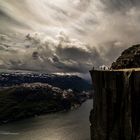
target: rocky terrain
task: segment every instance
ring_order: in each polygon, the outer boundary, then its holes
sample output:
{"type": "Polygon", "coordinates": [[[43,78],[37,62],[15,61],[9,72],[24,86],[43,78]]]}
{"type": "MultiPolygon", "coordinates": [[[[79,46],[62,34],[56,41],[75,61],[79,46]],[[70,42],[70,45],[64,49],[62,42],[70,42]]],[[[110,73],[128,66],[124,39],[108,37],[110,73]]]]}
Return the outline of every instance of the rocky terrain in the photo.
{"type": "Polygon", "coordinates": [[[92,110],[90,115],[91,129],[91,140],[140,140],[140,93],[140,57],[140,46],[139,44],[131,47],[122,52],[121,56],[112,64],[111,69],[113,70],[107,70],[103,71],[99,70],[94,70],[90,71],[93,83],[94,89],[94,101],[93,110],[92,110]]]}
{"type": "Polygon", "coordinates": [[[121,55],[116,61],[117,62],[113,62],[111,68],[113,69],[117,69],[132,68],[136,68],[140,67],[140,44],[136,44],[138,45],[135,45],[123,51],[121,55]]]}
{"type": "Polygon", "coordinates": [[[57,87],[54,87],[50,85],[41,83],[35,83],[29,84],[29,83],[23,84],[9,87],[5,87],[0,90],[0,123],[5,123],[7,122],[21,119],[38,115],[53,112],[68,110],[75,107],[76,106],[80,106],[80,104],[88,98],[86,91],[80,94],[75,93],[74,91],[70,89],[66,90],[63,90],[57,87]]]}

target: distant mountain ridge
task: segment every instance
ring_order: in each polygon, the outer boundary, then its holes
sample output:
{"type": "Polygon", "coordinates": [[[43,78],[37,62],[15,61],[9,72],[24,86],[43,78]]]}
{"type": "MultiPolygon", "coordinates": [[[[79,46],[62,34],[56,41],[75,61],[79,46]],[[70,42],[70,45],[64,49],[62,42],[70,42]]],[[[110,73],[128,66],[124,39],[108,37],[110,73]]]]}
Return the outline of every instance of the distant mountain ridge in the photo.
{"type": "Polygon", "coordinates": [[[75,75],[58,75],[54,74],[38,73],[33,73],[15,72],[1,72],[0,75],[0,87],[5,87],[9,86],[18,85],[25,83],[35,83],[37,82],[42,83],[46,83],[56,87],[58,87],[62,89],[71,89],[75,91],[82,92],[82,91],[86,91],[90,90],[91,86],[89,82],[83,79],[82,78],[75,75]]]}

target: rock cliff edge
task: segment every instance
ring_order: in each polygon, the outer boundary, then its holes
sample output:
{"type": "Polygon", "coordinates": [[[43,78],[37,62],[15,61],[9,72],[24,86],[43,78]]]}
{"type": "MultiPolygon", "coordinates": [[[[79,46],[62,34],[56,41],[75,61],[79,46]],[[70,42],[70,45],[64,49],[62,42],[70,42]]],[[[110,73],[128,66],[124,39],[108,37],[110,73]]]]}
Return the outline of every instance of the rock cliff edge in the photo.
{"type": "Polygon", "coordinates": [[[97,71],[95,70],[91,71],[91,74],[93,82],[94,90],[95,90],[94,97],[94,102],[93,109],[91,112],[90,118],[91,126],[91,140],[140,140],[140,69],[126,69],[128,70],[102,71],[97,71]]]}

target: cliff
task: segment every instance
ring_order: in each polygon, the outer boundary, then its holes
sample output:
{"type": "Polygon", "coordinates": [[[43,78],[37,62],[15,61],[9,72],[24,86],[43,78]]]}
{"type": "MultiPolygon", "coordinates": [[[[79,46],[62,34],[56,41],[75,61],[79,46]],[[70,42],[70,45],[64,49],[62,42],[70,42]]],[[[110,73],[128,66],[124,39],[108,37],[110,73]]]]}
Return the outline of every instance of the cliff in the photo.
{"type": "Polygon", "coordinates": [[[140,68],[138,69],[129,69],[109,71],[98,71],[94,70],[90,71],[92,79],[95,92],[94,93],[94,102],[93,109],[91,112],[90,118],[91,126],[91,140],[140,140],[140,68]]]}

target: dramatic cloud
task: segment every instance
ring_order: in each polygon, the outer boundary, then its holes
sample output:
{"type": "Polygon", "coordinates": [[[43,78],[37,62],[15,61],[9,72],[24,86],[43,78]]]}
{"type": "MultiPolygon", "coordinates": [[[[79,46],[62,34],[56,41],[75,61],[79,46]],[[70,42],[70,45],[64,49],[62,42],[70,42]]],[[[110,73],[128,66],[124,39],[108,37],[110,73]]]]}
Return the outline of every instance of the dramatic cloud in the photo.
{"type": "Polygon", "coordinates": [[[104,64],[109,66],[120,54],[122,50],[134,44],[139,43],[140,29],[139,25],[140,19],[140,0],[49,0],[51,1],[45,0],[0,0],[0,68],[13,69],[34,70],[41,71],[54,72],[83,73],[87,73],[93,66],[98,67],[104,64]]]}
{"type": "Polygon", "coordinates": [[[77,40],[73,39],[72,39],[67,36],[62,32],[54,38],[50,37],[47,37],[43,34],[33,33],[35,34],[29,34],[19,39],[18,35],[13,36],[15,37],[9,37],[5,35],[0,35],[0,68],[16,69],[44,71],[51,73],[61,72],[74,73],[76,72],[81,73],[87,73],[87,71],[94,65],[99,67],[103,60],[102,60],[100,55],[96,48],[92,48],[81,42],[77,40]]]}

